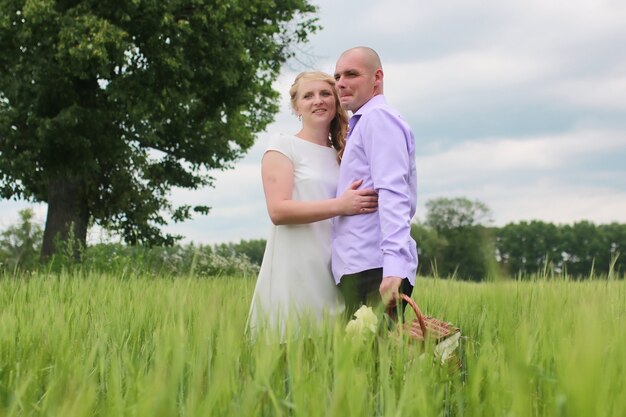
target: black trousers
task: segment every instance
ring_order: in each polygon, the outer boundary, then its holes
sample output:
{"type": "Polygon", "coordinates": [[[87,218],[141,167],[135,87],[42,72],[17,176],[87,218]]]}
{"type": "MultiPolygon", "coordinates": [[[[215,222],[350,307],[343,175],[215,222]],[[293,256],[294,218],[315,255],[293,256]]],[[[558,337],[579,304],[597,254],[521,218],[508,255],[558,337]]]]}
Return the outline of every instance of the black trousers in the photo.
{"type": "MultiPolygon", "coordinates": [[[[352,318],[354,312],[364,304],[374,308],[380,306],[382,302],[379,290],[383,276],[383,272],[382,268],[376,268],[357,273],[342,276],[338,287],[343,295],[346,308],[345,312],[348,320],[352,318]]],[[[409,296],[411,295],[413,288],[408,279],[404,278],[402,281],[399,291],[409,296]]],[[[404,300],[399,307],[399,314],[403,314],[407,304],[404,300]]],[[[390,317],[395,320],[396,318],[397,309],[392,308],[389,312],[390,317]]]]}

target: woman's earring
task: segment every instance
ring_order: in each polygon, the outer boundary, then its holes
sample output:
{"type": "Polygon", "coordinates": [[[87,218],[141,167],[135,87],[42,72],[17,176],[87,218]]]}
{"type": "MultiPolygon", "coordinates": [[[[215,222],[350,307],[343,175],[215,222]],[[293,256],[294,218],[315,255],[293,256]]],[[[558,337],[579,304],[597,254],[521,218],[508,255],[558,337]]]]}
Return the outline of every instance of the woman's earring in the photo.
{"type": "Polygon", "coordinates": [[[298,120],[301,121],[302,121],[302,115],[300,114],[298,114],[298,120]]]}

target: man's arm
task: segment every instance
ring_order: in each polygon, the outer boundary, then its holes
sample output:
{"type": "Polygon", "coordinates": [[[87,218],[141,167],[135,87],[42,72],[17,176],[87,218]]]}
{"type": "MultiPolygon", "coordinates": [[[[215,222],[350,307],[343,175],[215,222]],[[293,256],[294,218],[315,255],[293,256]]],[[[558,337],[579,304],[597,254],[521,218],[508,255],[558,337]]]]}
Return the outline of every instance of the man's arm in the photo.
{"type": "Polygon", "coordinates": [[[412,257],[407,244],[410,239],[411,203],[412,194],[410,188],[410,175],[411,163],[407,133],[396,117],[383,109],[376,109],[368,114],[364,141],[374,187],[379,197],[379,215],[381,230],[381,250],[383,254],[383,279],[379,290],[385,304],[398,298],[402,279],[408,277],[412,269],[410,265],[412,257]]]}

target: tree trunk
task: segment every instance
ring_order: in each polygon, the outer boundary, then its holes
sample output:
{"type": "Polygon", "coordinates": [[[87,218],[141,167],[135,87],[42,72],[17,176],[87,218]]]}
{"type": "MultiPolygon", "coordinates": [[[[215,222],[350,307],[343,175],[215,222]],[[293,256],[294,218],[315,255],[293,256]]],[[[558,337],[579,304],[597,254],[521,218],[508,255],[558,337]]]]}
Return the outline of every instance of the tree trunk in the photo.
{"type": "Polygon", "coordinates": [[[50,180],[48,186],[48,207],[42,247],[41,256],[44,259],[65,250],[67,255],[71,256],[79,262],[82,248],[86,245],[87,224],[89,217],[86,200],[81,179],[56,178],[50,180]]]}

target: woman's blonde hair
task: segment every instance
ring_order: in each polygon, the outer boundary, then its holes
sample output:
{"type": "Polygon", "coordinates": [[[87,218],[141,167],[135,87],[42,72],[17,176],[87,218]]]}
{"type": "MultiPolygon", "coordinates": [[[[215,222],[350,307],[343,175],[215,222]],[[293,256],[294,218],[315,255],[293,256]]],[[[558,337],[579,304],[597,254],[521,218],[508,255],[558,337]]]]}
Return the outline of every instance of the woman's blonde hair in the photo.
{"type": "Polygon", "coordinates": [[[340,162],[344,151],[346,138],[348,129],[348,116],[346,111],[342,108],[338,94],[335,88],[335,81],[333,77],[321,71],[306,71],[297,75],[289,91],[292,107],[295,111],[297,98],[297,92],[301,81],[305,80],[314,81],[325,81],[331,86],[335,100],[336,112],[335,116],[331,122],[330,127],[329,141],[337,152],[338,159],[340,162]]]}

